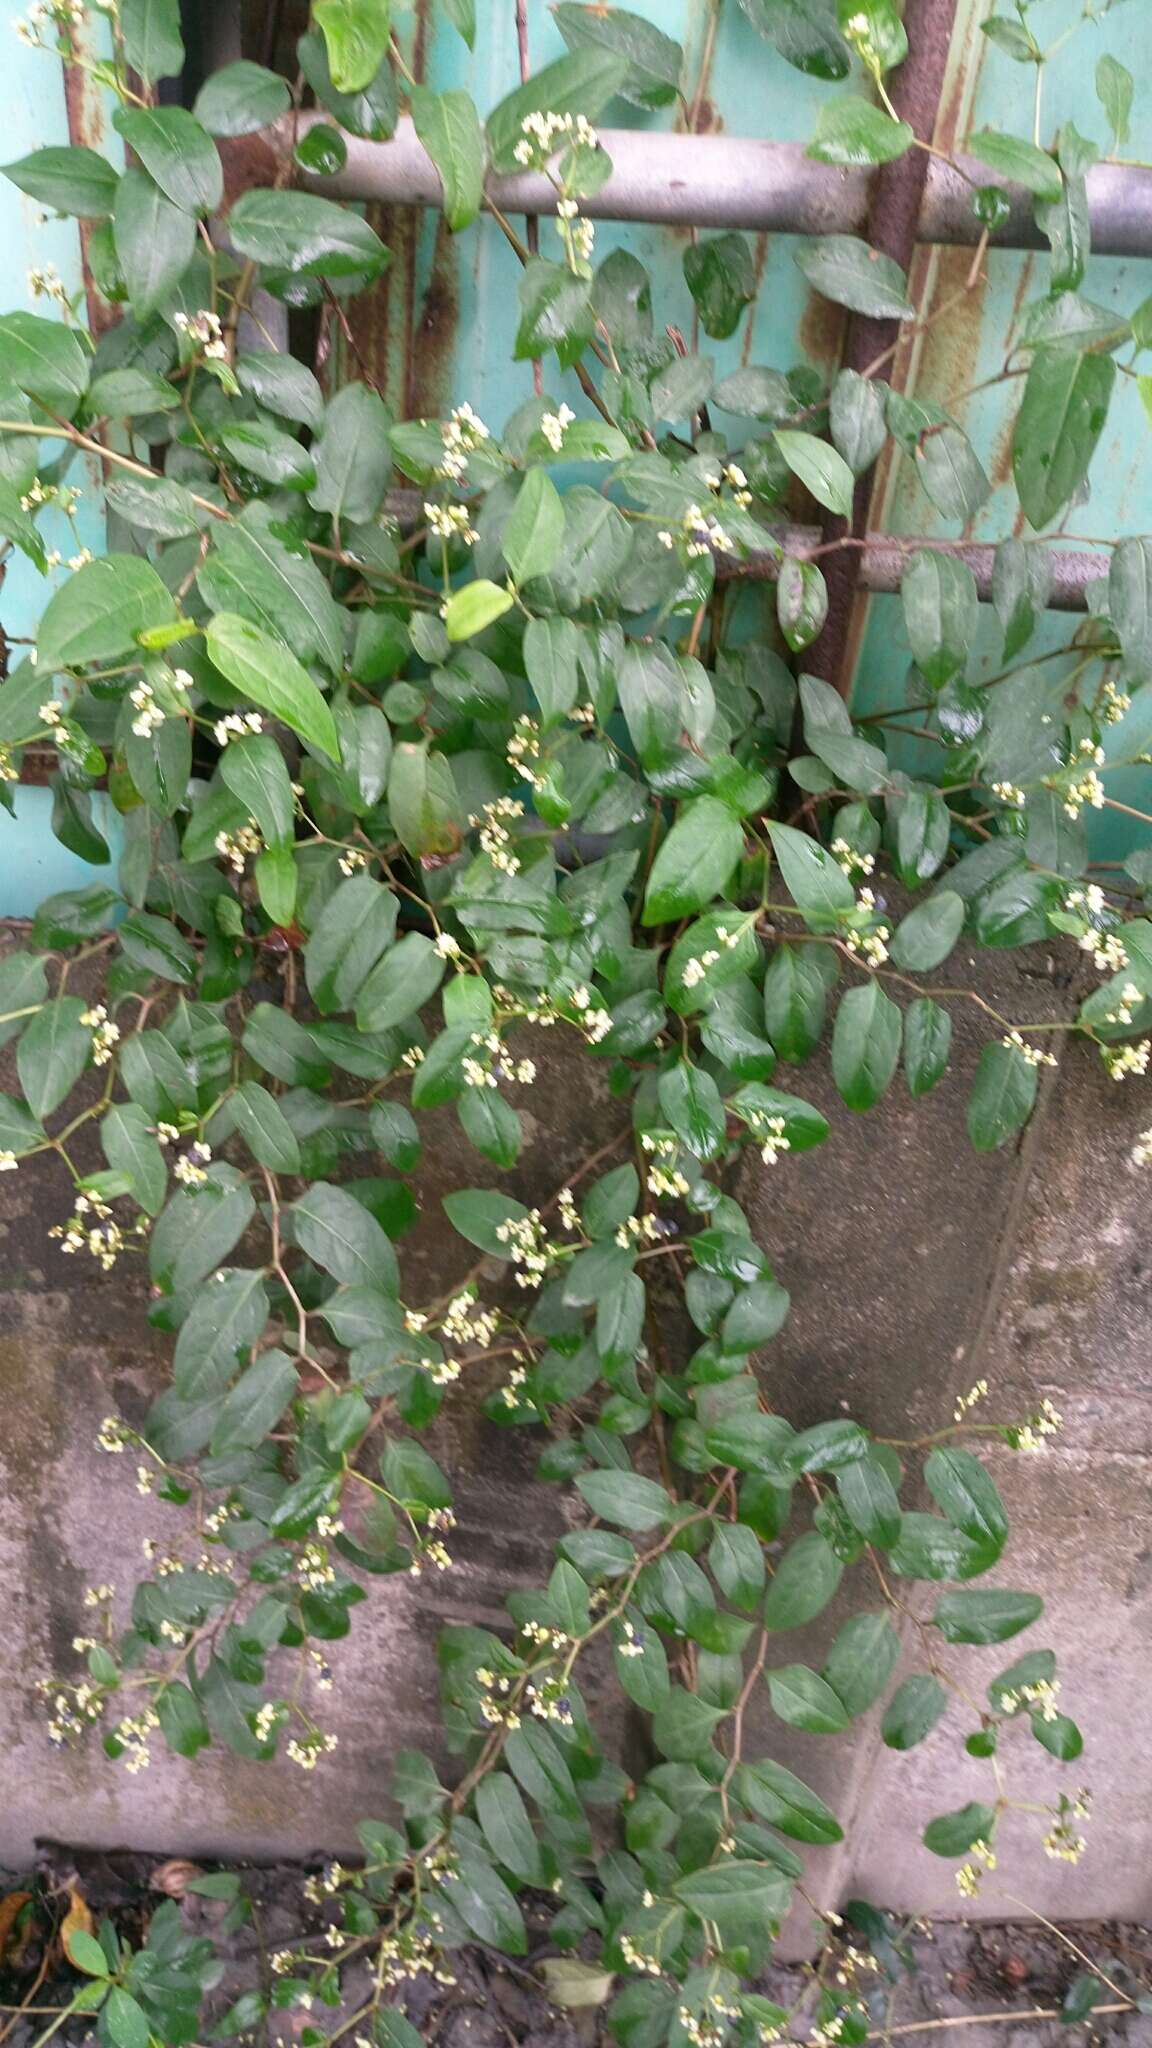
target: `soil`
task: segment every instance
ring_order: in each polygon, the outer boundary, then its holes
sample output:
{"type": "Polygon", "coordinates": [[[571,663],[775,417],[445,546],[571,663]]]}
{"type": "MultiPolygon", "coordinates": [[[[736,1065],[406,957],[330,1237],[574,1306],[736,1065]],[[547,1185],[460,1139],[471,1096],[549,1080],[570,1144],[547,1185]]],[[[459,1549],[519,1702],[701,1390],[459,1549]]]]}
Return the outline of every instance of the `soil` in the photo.
{"type": "MultiPolygon", "coordinates": [[[[883,1967],[867,1978],[876,2034],[899,2048],[946,2048],[941,2036],[960,2035],[955,2048],[1045,2048],[1103,2043],[1109,2048],[1152,2048],[1152,1929],[1111,1923],[1075,1926],[1062,1935],[1034,1923],[952,1922],[903,1926],[892,1919],[887,1926],[897,1945],[878,1950],[883,1967]],[[1084,2021],[1037,2016],[1060,2008],[1074,1982],[1090,1965],[1129,1998],[1144,1997],[1148,2011],[1095,2011],[1084,2021]]],[[[270,1985],[269,1957],[319,1929],[331,1914],[302,1900],[304,1872],[297,1864],[242,1868],[243,1885],[252,1902],[251,1919],[236,1931],[224,1932],[225,1904],[185,1889],[198,1867],[177,1858],[74,1850],[59,1844],[44,1844],[36,1872],[0,1872],[0,2048],[31,2048],[76,1987],[75,1975],[60,1958],[59,1925],[77,1891],[97,1919],[106,1913],[130,1941],[139,1942],[161,1895],[176,1897],[189,1929],[212,1936],[225,1969],[208,2017],[217,2020],[242,1993],[270,1985]],[[11,1927],[4,1903],[16,1893],[32,1893],[32,1902],[11,1927]]],[[[531,1954],[516,1963],[478,1945],[453,1955],[454,1986],[446,1987],[420,1976],[395,1996],[423,2041],[448,2048],[608,2048],[602,2008],[562,2009],[549,1999],[538,1966],[547,1955],[548,1904],[526,1902],[531,1954]]],[[[259,2048],[293,2048],[309,2027],[329,2036],[363,2001],[365,1985],[352,1965],[345,1973],[347,2012],[273,2013],[259,2048]]],[[[814,1965],[775,1966],[756,1988],[789,2007],[812,1988],[814,1965]]],[[[842,1965],[841,1942],[867,1943],[847,1922],[821,1961],[831,1979],[842,1965]]],[[[89,2023],[77,2018],[55,2036],[67,2048],[92,2040],[89,2023]]],[[[1105,1982],[1092,1995],[1097,2008],[1121,2004],[1115,1989],[1105,1982]]]]}

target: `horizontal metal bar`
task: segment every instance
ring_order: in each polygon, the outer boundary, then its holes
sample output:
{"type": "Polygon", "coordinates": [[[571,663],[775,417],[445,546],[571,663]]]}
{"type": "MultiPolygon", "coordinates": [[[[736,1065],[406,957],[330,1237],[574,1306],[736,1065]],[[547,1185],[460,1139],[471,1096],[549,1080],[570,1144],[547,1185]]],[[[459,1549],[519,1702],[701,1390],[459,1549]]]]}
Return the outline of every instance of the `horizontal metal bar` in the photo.
{"type": "MultiPolygon", "coordinates": [[[[599,191],[580,202],[590,217],[680,226],[745,229],[809,235],[859,231],[867,224],[870,174],[834,168],[808,159],[801,145],[726,135],[694,135],[642,130],[600,130],[614,172],[599,191]]],[[[308,174],[308,188],[339,197],[435,207],[441,204],[440,179],[408,116],[401,116],[393,139],[375,143],[347,134],[345,167],[331,178],[308,174]]],[[[1093,244],[1098,254],[1152,255],[1152,170],[1103,164],[1087,173],[1093,244]]],[[[961,157],[963,175],[935,156],[930,163],[917,236],[924,243],[974,245],[981,231],[972,209],[971,181],[982,186],[1000,182],[986,166],[961,157]]],[[[489,179],[489,190],[500,210],[519,215],[555,213],[557,193],[545,176],[527,173],[489,179]]],[[[1029,194],[1010,187],[1011,211],[993,241],[1014,248],[1043,247],[1029,194]]],[[[291,144],[291,129],[286,121],[273,134],[281,149],[291,144]]],[[[298,132],[328,116],[313,112],[298,116],[298,132]]]]}
{"type": "MultiPolygon", "coordinates": [[[[981,601],[991,600],[993,568],[996,550],[995,544],[940,542],[931,537],[869,534],[862,548],[859,584],[871,593],[897,594],[909,559],[918,549],[940,548],[963,560],[972,571],[981,601]]],[[[1055,547],[1050,551],[1051,583],[1048,607],[1062,611],[1085,610],[1087,586],[1108,575],[1109,556],[1089,551],[1055,547]]],[[[724,582],[775,578],[778,558],[766,552],[753,554],[743,560],[727,557],[717,559],[717,575],[724,582]]],[[[777,537],[788,554],[810,560],[826,542],[820,528],[795,526],[780,530],[777,537]]]]}

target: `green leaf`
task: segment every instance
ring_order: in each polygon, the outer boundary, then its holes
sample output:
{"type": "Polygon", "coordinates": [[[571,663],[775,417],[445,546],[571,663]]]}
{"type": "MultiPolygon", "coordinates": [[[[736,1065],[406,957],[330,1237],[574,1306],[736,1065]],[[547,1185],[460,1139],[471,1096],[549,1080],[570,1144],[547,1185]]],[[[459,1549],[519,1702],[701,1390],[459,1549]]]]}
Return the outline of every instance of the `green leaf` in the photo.
{"type": "Polygon", "coordinates": [[[340,92],[360,92],[371,83],[388,53],[390,36],[390,7],[387,0],[313,0],[312,17],[324,36],[332,82],[340,92]]]}
{"type": "Polygon", "coordinates": [[[230,1099],[237,1129],[257,1161],[274,1172],[292,1174],[300,1171],[300,1151],[296,1135],[275,1098],[255,1081],[246,1081],[240,1084],[230,1099]]]}
{"type": "Polygon", "coordinates": [[[823,1676],[852,1718],[868,1710],[885,1690],[900,1655],[900,1641],[888,1616],[882,1612],[864,1612],[850,1618],[837,1632],[824,1666],[823,1676]]]}
{"type": "Polygon", "coordinates": [[[374,77],[362,91],[352,94],[341,93],[331,79],[326,46],[322,36],[313,30],[298,38],[296,49],[299,65],[319,104],[330,114],[341,130],[374,141],[389,139],[394,134],[398,116],[397,79],[391,61],[387,58],[380,65],[374,77]]]}
{"type": "Polygon", "coordinates": [[[895,119],[865,99],[854,95],[824,104],[820,110],[815,133],[805,154],[822,162],[845,167],[859,167],[888,162],[903,156],[913,143],[914,132],[907,122],[895,119]]]}
{"type": "Polygon", "coordinates": [[[776,429],[774,439],[788,466],[818,502],[827,509],[844,517],[851,517],[855,476],[849,466],[833,447],[812,434],[790,429],[776,429]]]}
{"type": "Polygon", "coordinates": [[[508,1242],[499,1234],[502,1227],[512,1222],[522,1222],[529,1213],[523,1204],[490,1190],[473,1189],[460,1191],[443,1197],[442,1204],[454,1229],[469,1242],[488,1254],[503,1258],[509,1257],[508,1242]]]}
{"type": "Polygon", "coordinates": [[[851,235],[835,234],[801,244],[794,259],[810,284],[825,297],[856,312],[876,318],[908,319],[914,317],[915,309],[908,298],[906,274],[892,259],[872,251],[865,242],[851,235]]]}
{"type": "Polygon", "coordinates": [[[309,491],[315,482],[316,471],[312,453],[304,449],[297,440],[280,429],[263,422],[240,422],[222,426],[219,431],[220,443],[236,464],[261,481],[293,490],[309,491]]]}
{"type": "Polygon", "coordinates": [[[544,1880],[540,1847],[521,1794],[513,1779],[503,1772],[495,1771],[482,1778],[475,1792],[476,1816],[489,1847],[498,1862],[524,1882],[538,1885],[544,1880]]]}
{"type": "Polygon", "coordinates": [[[487,135],[491,168],[497,172],[514,172],[518,167],[514,151],[522,138],[522,123],[529,114],[544,112],[583,114],[592,121],[624,83],[629,71],[628,61],[612,50],[582,48],[543,67],[500,102],[487,119],[487,135]]]}
{"type": "Polygon", "coordinates": [[[1022,186],[1041,200],[1058,201],[1062,196],[1063,184],[1059,167],[1049,154],[1022,138],[985,128],[970,135],[967,144],[969,153],[990,167],[999,177],[1022,186]]]}
{"type": "Polygon", "coordinates": [[[527,1938],[520,1912],[513,1895],[484,1857],[469,1847],[458,1850],[452,1882],[444,1887],[444,1897],[474,1935],[510,1955],[524,1955],[527,1951],[527,1938]]]}
{"type": "Polygon", "coordinates": [[[924,1479],[937,1505],[950,1522],[976,1542],[987,1545],[998,1553],[1008,1538],[1008,1521],[998,1490],[985,1468],[970,1452],[958,1447],[936,1447],[925,1462],[924,1479]]]}
{"type": "Polygon", "coordinates": [[[220,777],[225,786],[255,820],[265,840],[270,843],[290,840],[293,836],[295,803],[287,768],[280,747],[270,735],[253,735],[231,740],[220,756],[220,777]]]}
{"type": "Polygon", "coordinates": [[[215,667],[245,696],[283,722],[309,744],[336,761],[340,759],[338,738],[332,714],[319,689],[289,649],[237,614],[221,612],[210,620],[206,635],[207,652],[215,667]]]}
{"type": "Polygon", "coordinates": [[[130,67],[139,73],[148,85],[166,77],[175,77],[183,69],[185,54],[180,32],[179,0],[121,0],[117,20],[123,39],[124,53],[130,67]]]}
{"type": "Polygon", "coordinates": [[[570,368],[578,361],[594,331],[594,317],[587,281],[565,265],[536,257],[530,257],[522,272],[518,288],[521,311],[513,352],[516,360],[524,360],[554,350],[561,368],[570,368]]]}
{"type": "Polygon", "coordinates": [[[856,477],[868,469],[877,458],[888,436],[883,401],[875,380],[846,369],[839,372],[833,385],[829,403],[829,423],[834,444],[856,477]]]}
{"type": "Polygon", "coordinates": [[[1152,541],[1127,537],[1114,548],[1109,569],[1108,611],[1120,639],[1125,677],[1129,682],[1142,683],[1152,679],[1152,541]]]}
{"type": "Polygon", "coordinates": [[[146,171],[130,167],[122,177],[117,196],[113,228],[115,253],[135,316],[142,321],[164,303],[177,288],[195,253],[197,235],[195,217],[169,200],[146,171]]]}
{"type": "Polygon", "coordinates": [[[68,1958],[76,1968],[95,1978],[107,1978],[110,1974],[110,1965],[101,1945],[92,1934],[77,1926],[68,1929],[63,1938],[63,1942],[68,1958]]]}
{"type": "Polygon", "coordinates": [[[0,384],[13,387],[70,419],[88,386],[90,359],[71,328],[28,312],[16,311],[0,317],[0,384]]]}
{"type": "Polygon", "coordinates": [[[938,1602],[932,1620],[947,1642],[984,1645],[1008,1640],[1033,1624],[1043,1612],[1044,1603],[1040,1595],[996,1589],[973,1589],[945,1593],[938,1602]]]}
{"type": "Polygon", "coordinates": [[[832,81],[843,79],[849,70],[849,50],[837,27],[837,12],[832,0],[741,0],[742,9],[757,30],[769,40],[786,61],[805,74],[832,81]]]}
{"type": "Polygon", "coordinates": [[[308,1188],[289,1210],[298,1244],[316,1264],[341,1282],[366,1285],[391,1296],[397,1292],[398,1272],[396,1254],[389,1238],[368,1209],[343,1188],[319,1181],[308,1188]]]}
{"type": "Polygon", "coordinates": [[[575,1485],[593,1513],[602,1519],[621,1527],[643,1532],[658,1528],[669,1519],[674,1505],[667,1491],[657,1483],[631,1471],[595,1470],[575,1475],[575,1485]]]}
{"type": "Polygon", "coordinates": [[[112,123],[133,151],[154,183],[171,203],[191,215],[211,214],[220,206],[223,195],[223,175],[219,154],[209,134],[192,114],[178,106],[117,108],[112,123]]]}
{"type": "Polygon", "coordinates": [[[996,15],[986,18],[980,25],[982,34],[1016,62],[1035,62],[1037,57],[1037,47],[1028,30],[1020,23],[996,15]]]}
{"type": "Polygon", "coordinates": [[[817,1844],[830,1844],[843,1839],[843,1831],[832,1812],[806,1784],[783,1766],[768,1759],[740,1766],[736,1779],[737,1796],[763,1818],[790,1838],[817,1844]]]}
{"type": "Polygon", "coordinates": [[[676,1879],[670,1894],[708,1925],[716,1927],[725,1947],[762,1936],[765,1927],[779,1920],[787,1909],[791,1895],[791,1883],[785,1872],[764,1861],[732,1859],[690,1872],[676,1879]]]}
{"type": "Polygon", "coordinates": [[[905,623],[914,658],[931,688],[941,689],[964,669],[978,624],[979,613],[977,589],[971,570],[960,558],[931,548],[916,551],[905,569],[900,586],[905,623]]]}
{"type": "Polygon", "coordinates": [[[285,272],[294,277],[355,278],[365,284],[380,274],[390,260],[390,254],[369,225],[352,211],[314,195],[261,186],[244,193],[232,207],[228,217],[228,234],[237,251],[272,270],[285,272]]]}
{"type": "Polygon", "coordinates": [[[1095,74],[1095,85],[1097,97],[1111,128],[1114,148],[1117,152],[1129,139],[1130,116],[1134,93],[1134,80],[1130,71],[1111,54],[1106,53],[1098,59],[1095,74]]]}
{"type": "Polygon", "coordinates": [[[388,806],[396,835],[409,852],[419,857],[455,851],[460,841],[462,820],[460,803],[448,759],[425,744],[402,742],[394,748],[388,782],[388,806]]]}
{"type": "Polygon", "coordinates": [[[101,1145],[109,1165],[125,1176],[136,1199],[150,1215],[157,1216],[164,1204],[167,1187],[167,1167],[163,1151],[154,1133],[151,1119],[140,1105],[131,1102],[114,1104],[105,1113],[100,1126],[101,1145]]]}
{"type": "Polygon", "coordinates": [[[824,1610],[839,1586],[843,1567],[824,1537],[817,1530],[810,1530],[790,1544],[778,1562],[764,1602],[763,1617],[767,1628],[781,1631],[804,1625],[824,1610]]]}
{"type": "Polygon", "coordinates": [[[1047,1751],[1061,1761],[1073,1761],[1082,1754],[1084,1745],[1082,1732],[1075,1722],[1066,1715],[1059,1713],[1049,1719],[1042,1713],[1032,1713],[1030,1723],[1033,1736],[1047,1751]]]}
{"type": "Polygon", "coordinates": [[[964,1856],[977,1840],[989,1841],[995,1824],[994,1808],[978,1802],[971,1802],[964,1807],[935,1819],[924,1829],[923,1839],[925,1846],[938,1856],[954,1858],[964,1856]]]}
{"type": "Polygon", "coordinates": [[[755,1532],[743,1522],[721,1523],[716,1526],[708,1552],[709,1566],[720,1590],[733,1604],[746,1611],[754,1610],[762,1596],[765,1579],[765,1565],[762,1545],[755,1532]]]}
{"type": "Polygon", "coordinates": [[[519,1116],[497,1091],[484,1086],[477,1088],[466,1088],[458,1103],[458,1115],[465,1134],[476,1150],[496,1164],[508,1169],[514,1164],[523,1146],[523,1130],[519,1116]]]}
{"type": "Polygon", "coordinates": [[[723,891],[743,851],[743,827],[726,804],[716,798],[704,796],[687,803],[660,848],[650,870],[643,909],[643,924],[651,926],[678,919],[701,907],[723,891]]]}
{"type": "MultiPolygon", "coordinates": [[[[399,906],[397,896],[370,877],[361,873],[343,881],[326,903],[305,949],[304,962],[307,985],[319,1010],[324,1014],[351,1007],[373,967],[391,944],[395,931],[399,906]]],[[[223,759],[236,749],[231,743],[223,759]]]]}
{"type": "MultiPolygon", "coordinates": [[[[705,1756],[711,1748],[711,1739],[717,1725],[724,1717],[724,1709],[710,1705],[696,1694],[674,1686],[656,1708],[652,1717],[651,1736],[660,1753],[673,1761],[695,1761],[705,1756]]],[[[582,1485],[582,1475],[577,1478],[577,1484],[582,1485]]]]}
{"type": "Polygon", "coordinates": [[[986,1045],[981,1054],[968,1107],[967,1128],[974,1150],[985,1152],[996,1150],[1017,1133],[1027,1122],[1035,1103],[1038,1086],[1038,1069],[1013,1047],[996,1040],[986,1045]]]}
{"type": "MultiPolygon", "coordinates": [[[[837,913],[855,906],[855,892],[848,877],[828,852],[807,835],[788,825],[770,822],[767,828],[783,879],[797,907],[813,929],[824,929],[836,922],[837,913]]],[[[769,1034],[773,1037],[772,1024],[768,1018],[769,1034]]]]}
{"type": "Polygon", "coordinates": [[[80,567],[57,591],[42,614],[37,641],[39,673],[44,680],[52,670],[98,662],[113,662],[136,651],[139,636],[150,627],[166,624],[177,615],[171,596],[153,567],[136,555],[110,554],[80,567]]]}
{"type": "Polygon", "coordinates": [[[461,90],[434,92],[423,86],[414,86],[410,93],[411,112],[417,135],[434,164],[441,179],[444,217],[451,231],[458,232],[475,220],[481,206],[485,158],[485,141],[475,104],[469,93],[461,90]]]}
{"type": "Polygon", "coordinates": [[[578,0],[562,0],[552,9],[555,23],[570,50],[602,49],[626,61],[627,69],[619,88],[621,97],[650,110],[673,104],[679,88],[684,54],[681,45],[651,22],[624,8],[579,4],[578,0]]]}
{"type": "MultiPolygon", "coordinates": [[[[527,471],[502,536],[501,549],[516,584],[523,584],[535,576],[547,575],[555,565],[562,547],[565,523],[563,505],[559,494],[543,466],[534,466],[527,471]]],[[[532,620],[526,632],[525,639],[538,627],[546,628],[555,622],[549,620],[532,620]]]]}
{"type": "Polygon", "coordinates": [[[199,90],[193,106],[194,116],[211,135],[229,137],[243,135],[272,124],[288,111],[292,95],[287,81],[261,65],[244,60],[237,60],[212,73],[199,90]]]}
{"type": "Polygon", "coordinates": [[[904,1071],[909,1092],[915,1099],[930,1091],[944,1075],[947,1067],[951,1044],[952,1025],[949,1013],[931,998],[923,997],[913,1001],[906,1010],[904,1020],[904,1071]]]}
{"type": "Polygon", "coordinates": [[[735,231],[694,241],[686,248],[682,259],[684,275],[705,333],[714,338],[726,339],[736,331],[744,311],[756,295],[756,279],[751,250],[745,237],[735,231]]]}
{"type": "Polygon", "coordinates": [[[1106,418],[1116,374],[1114,361],[1107,355],[1046,346],[1035,349],[1013,438],[1013,471],[1020,502],[1031,525],[1037,530],[1051,523],[1076,494],[1083,483],[1106,418]]]}
{"type": "Polygon", "coordinates": [[[827,615],[828,593],[824,575],[816,563],[785,555],[779,565],[776,587],[776,605],[778,624],[792,652],[801,652],[813,643],[822,629],[827,615]]]}
{"type": "MultiPolygon", "coordinates": [[[[764,985],[764,1013],[766,1030],[781,1059],[796,1062],[807,1057],[819,1042],[823,1030],[828,996],[838,974],[837,962],[828,948],[779,944],[771,952],[764,985]]],[[[848,883],[849,898],[855,899],[848,883]]]]}
{"type": "Polygon", "coordinates": [[[260,906],[273,926],[287,926],[292,923],[296,904],[298,878],[291,845],[265,847],[255,860],[254,874],[260,906]]]}
{"type": "Polygon", "coordinates": [[[743,1355],[762,1346],[778,1334],[787,1318],[790,1308],[790,1295],[776,1280],[763,1280],[742,1288],[726,1312],[718,1334],[721,1351],[727,1355],[743,1355]]]}
{"type": "Polygon", "coordinates": [[[774,1712],[788,1724],[816,1734],[839,1733],[848,1726],[850,1717],[833,1688],[804,1664],[794,1664],[767,1671],[767,1682],[774,1712]]]}
{"type": "MultiPolygon", "coordinates": [[[[528,680],[539,705],[545,730],[555,725],[571,710],[579,694],[582,645],[579,628],[570,619],[556,616],[529,619],[523,638],[523,657],[528,680]]],[[[507,552],[507,533],[504,545],[507,552]]]]}
{"type": "Polygon", "coordinates": [[[27,195],[51,211],[88,219],[107,217],[112,213],[120,176],[114,166],[94,150],[84,146],[48,146],[2,167],[2,174],[27,195]]]}
{"type": "Polygon", "coordinates": [[[659,1077],[659,1098],[661,1110],[678,1139],[692,1154],[703,1160],[713,1158],[724,1144],[725,1132],[724,1107],[715,1083],[707,1073],[683,1060],[659,1077]]]}
{"type": "Polygon", "coordinates": [[[904,1752],[914,1747],[928,1735],[946,1710],[948,1701],[944,1688],[935,1677],[918,1673],[904,1680],[890,1700],[882,1721],[881,1733],[886,1746],[904,1752]]]}
{"type": "Polygon", "coordinates": [[[245,1371],[227,1395],[213,1430],[211,1445],[213,1455],[220,1456],[242,1449],[256,1449],[273,1430],[297,1391],[298,1375],[296,1366],[284,1351],[274,1347],[266,1351],[245,1371]]]}
{"type": "Polygon", "coordinates": [[[26,1026],[17,1046],[17,1069],[20,1085],[29,1112],[39,1123],[63,1102],[88,1065],[92,1044],[92,1028],[81,1021],[88,1007],[82,997],[62,996],[46,1002],[26,1026]]]}
{"type": "Polygon", "coordinates": [[[228,1386],[238,1365],[264,1330],[270,1308],[261,1272],[239,1269],[219,1273],[194,1302],[177,1336],[173,1366],[174,1383],[180,1396],[190,1401],[200,1400],[228,1386]]]}
{"type": "Polygon", "coordinates": [[[346,384],[327,404],[319,437],[313,444],[317,479],[308,494],[309,503],[316,509],[353,523],[367,523],[377,517],[392,470],[392,457],[388,434],[390,416],[380,397],[361,381],[346,384]]]}
{"type": "Polygon", "coordinates": [[[448,601],[444,622],[449,640],[456,642],[470,638],[485,629],[513,607],[514,600],[510,591],[486,579],[478,578],[452,593],[448,601]]]}
{"type": "Polygon", "coordinates": [[[214,527],[212,551],[198,577],[200,591],[212,611],[237,613],[290,646],[299,661],[310,662],[316,657],[338,674],[343,666],[343,615],[315,562],[305,554],[292,554],[273,530],[274,517],[266,505],[251,502],[234,521],[214,527]]]}
{"type": "Polygon", "coordinates": [[[898,967],[908,972],[925,972],[939,965],[952,951],[963,927],[965,911],[963,900],[953,891],[941,890],[912,909],[901,921],[892,937],[889,950],[892,958],[898,967]]]}
{"type": "Polygon", "coordinates": [[[192,1692],[182,1682],[171,1680],[155,1694],[155,1706],[162,1732],[170,1748],[178,1755],[190,1758],[211,1743],[211,1733],[192,1692]]]}

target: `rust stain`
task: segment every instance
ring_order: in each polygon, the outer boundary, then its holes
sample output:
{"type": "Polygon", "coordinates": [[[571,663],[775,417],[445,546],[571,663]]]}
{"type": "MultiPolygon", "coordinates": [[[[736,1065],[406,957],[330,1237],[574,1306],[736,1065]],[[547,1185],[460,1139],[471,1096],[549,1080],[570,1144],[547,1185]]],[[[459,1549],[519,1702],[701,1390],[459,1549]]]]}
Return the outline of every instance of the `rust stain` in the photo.
{"type": "MultiPolygon", "coordinates": [[[[105,137],[104,112],[99,93],[80,62],[62,64],[63,83],[69,140],[74,145],[100,149],[105,137]]],[[[120,317],[118,310],[103,297],[96,285],[90,261],[90,242],[94,224],[87,220],[79,220],[78,225],[82,273],[90,332],[96,337],[117,324],[120,317]]],[[[79,30],[73,27],[69,32],[74,51],[79,56],[79,30]]]]}
{"type": "Polygon", "coordinates": [[[218,138],[217,145],[223,168],[225,209],[229,208],[245,193],[252,188],[272,186],[281,167],[281,158],[266,137],[257,133],[242,136],[218,138]]]}
{"type": "Polygon", "coordinates": [[[843,350],[846,319],[845,310],[814,292],[808,298],[801,316],[797,340],[799,349],[805,359],[832,367],[838,364],[843,350]]]}
{"type": "Polygon", "coordinates": [[[429,0],[416,0],[414,11],[415,18],[410,60],[410,65],[414,78],[422,84],[425,80],[429,23],[429,0]]]}
{"type": "Polygon", "coordinates": [[[406,386],[406,412],[408,417],[443,414],[448,408],[451,397],[459,312],[456,243],[441,214],[437,214],[432,267],[417,319],[406,337],[408,356],[406,386]]]}

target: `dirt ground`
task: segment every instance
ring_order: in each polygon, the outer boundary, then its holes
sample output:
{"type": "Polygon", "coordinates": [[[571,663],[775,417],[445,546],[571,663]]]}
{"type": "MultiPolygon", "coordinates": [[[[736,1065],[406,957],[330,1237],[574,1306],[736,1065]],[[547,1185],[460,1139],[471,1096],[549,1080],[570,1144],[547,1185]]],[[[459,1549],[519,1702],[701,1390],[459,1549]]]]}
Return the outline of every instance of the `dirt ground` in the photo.
{"type": "MultiPolygon", "coordinates": [[[[851,1907],[840,1939],[873,1949],[881,1966],[868,1978],[875,2037],[926,2048],[956,2039],[956,2048],[1055,2048],[1056,2041],[1106,2043],[1109,2048],[1152,2048],[1152,1929],[1120,1924],[1078,1925],[1061,1937],[1034,1923],[943,1923],[910,1927],[851,1907]],[[1093,2010],[1086,2019],[1039,2016],[1059,2010],[1088,1965],[1104,1980],[1087,1995],[1095,2009],[1140,1997],[1148,2010],[1093,2010]]],[[[77,1893],[97,1918],[106,1913],[129,1941],[138,1942],[161,1896],[176,1896],[189,1929],[212,1936],[225,1968],[208,2019],[223,2014],[241,1994],[270,1986],[269,1957],[322,1926],[331,1913],[303,1902],[299,1866],[245,1867],[240,1874],[253,1908],[246,1925],[224,1931],[225,1905],[184,1889],[195,1867],[182,1861],[127,1853],[82,1852],[45,1844],[36,1873],[0,1872],[0,2048],[31,2048],[76,1987],[76,1976],[60,1958],[58,1927],[77,1893]],[[30,1893],[18,1919],[4,1902],[30,1893]]],[[[528,1901],[531,1955],[515,1963],[477,1945],[453,1957],[456,1985],[445,1989],[424,1976],[408,1984],[396,2000],[422,2039],[438,2048],[599,2048],[610,2043],[601,2009],[564,2010],[550,2001],[538,1966],[549,1953],[545,1902],[536,1921],[528,1901]]],[[[249,2039],[262,2048],[293,2048],[302,2036],[331,2036],[344,2015],[317,2007],[312,2013],[274,2013],[249,2039]]],[[[814,1987],[811,1966],[775,1967],[756,1988],[788,2008],[814,1987]]],[[[55,2036],[68,2048],[90,2039],[89,2024],[77,2018],[55,2036]]],[[[364,1988],[351,1968],[345,1978],[349,2015],[362,2001],[364,1988]]],[[[835,1940],[824,1961],[830,1976],[839,1967],[835,1940]]],[[[803,2041],[812,2025],[797,2021],[796,2034],[803,2041]]]]}

